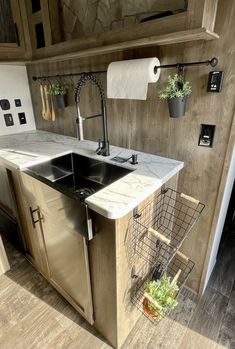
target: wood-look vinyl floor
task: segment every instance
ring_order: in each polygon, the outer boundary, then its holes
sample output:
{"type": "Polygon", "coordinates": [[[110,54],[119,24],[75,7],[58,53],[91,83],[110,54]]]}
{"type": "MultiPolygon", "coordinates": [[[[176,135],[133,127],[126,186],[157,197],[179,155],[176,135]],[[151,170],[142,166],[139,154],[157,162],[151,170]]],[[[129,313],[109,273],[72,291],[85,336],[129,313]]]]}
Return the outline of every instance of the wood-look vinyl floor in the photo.
{"type": "MultiPolygon", "coordinates": [[[[7,349],[52,349],[56,348],[71,349],[110,349],[111,347],[98,332],[83,319],[48,283],[28,262],[21,253],[7,244],[8,255],[12,269],[4,275],[0,276],[0,349],[7,349]]],[[[235,234],[230,234],[224,243],[219,255],[217,264],[210,281],[209,286],[198,303],[190,292],[184,289],[180,297],[180,304],[171,314],[156,326],[150,323],[143,315],[128,337],[122,348],[127,349],[221,349],[226,348],[235,349],[235,234]]]]}

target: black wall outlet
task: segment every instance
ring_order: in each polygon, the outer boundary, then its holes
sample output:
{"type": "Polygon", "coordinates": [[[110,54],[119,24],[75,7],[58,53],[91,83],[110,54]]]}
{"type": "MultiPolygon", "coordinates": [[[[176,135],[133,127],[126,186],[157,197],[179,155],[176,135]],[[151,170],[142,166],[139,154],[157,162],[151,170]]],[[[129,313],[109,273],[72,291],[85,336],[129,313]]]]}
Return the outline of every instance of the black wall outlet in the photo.
{"type": "Polygon", "coordinates": [[[10,108],[10,104],[9,100],[5,99],[1,99],[3,100],[0,100],[0,105],[2,110],[9,110],[10,108]]]}
{"type": "Polygon", "coordinates": [[[26,117],[24,112],[20,112],[22,113],[18,113],[19,120],[20,124],[26,124],[26,117]]]}
{"type": "Polygon", "coordinates": [[[14,125],[14,121],[12,115],[13,114],[4,114],[5,123],[7,127],[9,126],[13,126],[14,125]]]}
{"type": "Polygon", "coordinates": [[[200,146],[211,147],[212,147],[213,143],[214,136],[215,130],[216,125],[202,124],[201,123],[201,128],[200,132],[198,145],[200,146]]]}

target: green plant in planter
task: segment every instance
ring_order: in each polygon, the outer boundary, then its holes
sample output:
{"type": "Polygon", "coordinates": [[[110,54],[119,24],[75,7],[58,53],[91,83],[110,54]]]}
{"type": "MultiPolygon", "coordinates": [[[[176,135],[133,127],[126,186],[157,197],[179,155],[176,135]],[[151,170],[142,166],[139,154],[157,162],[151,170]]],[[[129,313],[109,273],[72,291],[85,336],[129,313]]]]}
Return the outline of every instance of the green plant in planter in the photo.
{"type": "Polygon", "coordinates": [[[50,85],[48,92],[49,95],[52,96],[55,103],[58,109],[64,109],[67,105],[67,86],[64,85],[59,83],[54,84],[50,85]]]}
{"type": "Polygon", "coordinates": [[[67,92],[67,87],[64,85],[58,83],[50,85],[48,92],[48,94],[52,96],[56,96],[65,95],[67,92]]]}
{"type": "Polygon", "coordinates": [[[184,116],[185,114],[186,108],[186,104],[187,96],[191,95],[192,90],[189,82],[184,82],[182,75],[176,74],[175,74],[171,76],[168,76],[168,84],[164,89],[159,92],[159,97],[162,99],[167,99],[168,103],[170,117],[175,117],[184,116]]]}
{"type": "Polygon", "coordinates": [[[159,95],[160,99],[169,99],[177,97],[185,97],[191,94],[192,90],[189,82],[188,81],[184,82],[183,79],[182,75],[176,74],[168,76],[168,84],[164,89],[159,92],[159,95]]]}
{"type": "Polygon", "coordinates": [[[157,318],[157,320],[161,320],[165,315],[166,310],[175,308],[178,303],[176,299],[177,294],[179,290],[179,288],[176,281],[173,280],[164,273],[163,276],[158,280],[152,280],[146,283],[145,288],[145,292],[149,297],[147,304],[145,307],[145,311],[149,314],[147,315],[157,318]],[[150,301],[152,298],[153,302],[150,301]],[[147,310],[146,308],[147,305],[147,310]]]}

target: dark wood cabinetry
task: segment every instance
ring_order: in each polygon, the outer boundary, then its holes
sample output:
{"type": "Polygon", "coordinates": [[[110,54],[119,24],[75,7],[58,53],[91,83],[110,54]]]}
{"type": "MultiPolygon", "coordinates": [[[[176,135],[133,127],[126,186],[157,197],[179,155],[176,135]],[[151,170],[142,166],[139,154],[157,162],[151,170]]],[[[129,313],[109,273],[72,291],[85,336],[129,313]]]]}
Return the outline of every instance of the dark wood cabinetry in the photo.
{"type": "Polygon", "coordinates": [[[61,18],[59,8],[60,2],[57,0],[40,0],[37,4],[29,0],[12,0],[8,2],[1,0],[4,11],[7,16],[7,24],[5,19],[1,21],[3,28],[2,40],[10,40],[0,45],[0,60],[27,60],[32,61],[45,60],[57,60],[74,58],[85,56],[89,56],[136,48],[162,45],[199,40],[213,40],[219,37],[214,31],[218,0],[188,0],[188,5],[186,10],[166,17],[153,19],[140,23],[128,25],[120,28],[109,30],[99,33],[84,33],[77,38],[70,39],[66,41],[63,34],[63,18],[61,18]],[[11,27],[7,32],[7,26],[11,27]]]}

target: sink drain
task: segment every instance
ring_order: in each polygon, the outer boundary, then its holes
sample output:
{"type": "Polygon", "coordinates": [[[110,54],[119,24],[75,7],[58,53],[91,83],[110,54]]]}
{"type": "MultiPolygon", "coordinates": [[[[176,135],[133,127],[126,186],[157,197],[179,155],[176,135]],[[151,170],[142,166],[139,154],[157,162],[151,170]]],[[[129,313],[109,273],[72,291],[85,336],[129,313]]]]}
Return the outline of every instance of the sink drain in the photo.
{"type": "Polygon", "coordinates": [[[91,195],[95,193],[95,189],[90,187],[82,187],[84,188],[80,188],[76,190],[75,189],[75,194],[78,195],[79,198],[82,199],[86,198],[91,195]]]}

